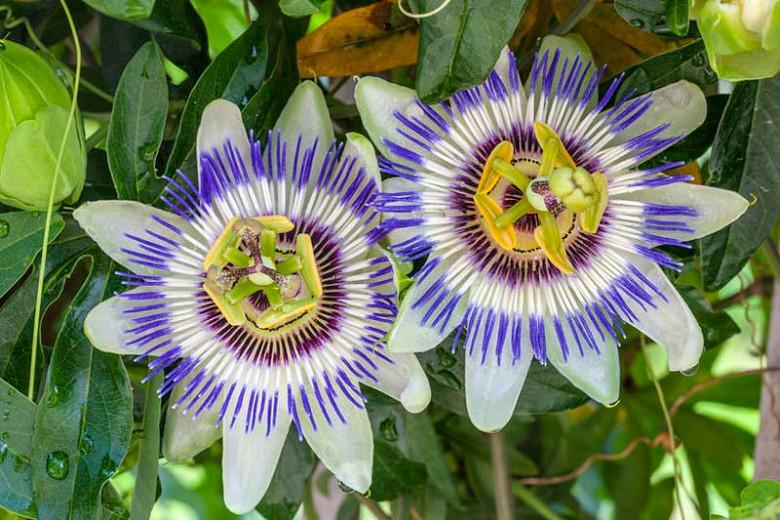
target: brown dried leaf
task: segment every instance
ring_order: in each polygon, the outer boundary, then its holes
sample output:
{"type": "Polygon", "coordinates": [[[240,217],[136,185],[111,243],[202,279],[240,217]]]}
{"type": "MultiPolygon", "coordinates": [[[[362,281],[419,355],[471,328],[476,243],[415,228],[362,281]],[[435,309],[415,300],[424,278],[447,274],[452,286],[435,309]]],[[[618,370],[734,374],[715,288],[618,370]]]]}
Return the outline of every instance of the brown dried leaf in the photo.
{"type": "Polygon", "coordinates": [[[416,64],[419,40],[419,29],[415,22],[401,14],[393,0],[387,0],[345,12],[333,18],[313,32],[300,39],[297,43],[297,65],[301,77],[332,76],[336,77],[375,72],[416,64]]]}

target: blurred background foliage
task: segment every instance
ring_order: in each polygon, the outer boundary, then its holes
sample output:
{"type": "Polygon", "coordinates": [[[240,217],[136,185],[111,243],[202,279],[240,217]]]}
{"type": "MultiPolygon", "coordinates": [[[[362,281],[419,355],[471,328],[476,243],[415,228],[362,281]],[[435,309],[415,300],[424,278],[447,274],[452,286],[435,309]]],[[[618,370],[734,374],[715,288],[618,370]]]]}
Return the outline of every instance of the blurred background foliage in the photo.
{"type": "MultiPolygon", "coordinates": [[[[409,415],[397,403],[371,391],[369,409],[375,436],[374,484],[366,497],[339,486],[304,444],[290,436],[270,490],[250,518],[391,519],[494,518],[496,494],[510,492],[516,518],[573,519],[710,518],[779,518],[780,485],[768,479],[748,486],[755,477],[762,372],[779,369],[767,364],[767,345],[780,350],[780,310],[772,321],[772,290],[780,265],[772,237],[780,207],[779,77],[733,83],[718,82],[686,0],[452,0],[439,14],[417,21],[403,15],[396,2],[363,0],[88,0],[67,2],[78,29],[84,67],[77,102],[85,132],[87,155],[86,183],[78,203],[62,205],[52,219],[47,264],[39,265],[45,214],[0,208],[0,517],[178,519],[232,518],[222,504],[219,442],[184,465],[158,459],[166,404],[152,395],[158,380],[141,386],[146,366],[92,349],[81,328],[86,311],[119,288],[112,263],[74,222],[71,210],[85,200],[121,198],[159,204],[165,175],[180,168],[192,174],[195,137],[202,108],[218,96],[240,104],[246,125],[261,137],[268,131],[300,78],[314,78],[324,90],[340,135],[362,129],[352,97],[352,76],[376,72],[415,89],[429,103],[482,81],[505,44],[515,51],[521,71],[528,71],[541,36],[577,34],[611,75],[624,75],[623,93],[636,88],[634,96],[684,78],[698,84],[707,95],[709,116],[702,127],[653,161],[684,161],[678,173],[693,174],[697,182],[738,190],[753,203],[741,221],[686,250],[672,251],[686,266],[675,282],[704,328],[706,351],[695,374],[668,374],[664,350],[631,332],[621,350],[622,398],[610,408],[592,403],[551,368],[534,364],[512,421],[502,433],[506,453],[498,453],[465,417],[462,352],[443,347],[419,356],[433,384],[433,402],[425,414],[409,415]],[[42,342],[30,371],[36,278],[44,268],[42,342]]],[[[56,0],[0,0],[5,37],[39,51],[70,89],[76,60],[64,13],[56,0]]],[[[764,407],[771,411],[778,379],[766,376],[764,407]]],[[[419,12],[435,9],[440,0],[412,0],[408,7],[419,12]]],[[[780,450],[775,436],[762,454],[780,450]]]]}

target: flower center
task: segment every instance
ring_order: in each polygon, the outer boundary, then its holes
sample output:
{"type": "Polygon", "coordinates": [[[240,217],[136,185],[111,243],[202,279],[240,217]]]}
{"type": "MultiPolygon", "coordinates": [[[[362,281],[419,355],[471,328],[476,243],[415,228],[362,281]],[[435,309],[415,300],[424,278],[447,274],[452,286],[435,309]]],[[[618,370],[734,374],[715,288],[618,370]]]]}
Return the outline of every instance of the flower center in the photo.
{"type": "Polygon", "coordinates": [[[288,324],[314,308],[322,295],[322,285],[315,260],[310,235],[302,233],[296,235],[293,243],[279,245],[279,235],[288,233],[294,229],[294,224],[284,216],[272,215],[244,219],[234,218],[227,225],[203,262],[206,278],[203,285],[206,292],[230,325],[243,325],[251,322],[260,329],[274,329],[288,324]],[[254,302],[256,293],[262,293],[268,303],[259,306],[254,302]]]}
{"type": "Polygon", "coordinates": [[[513,163],[514,151],[512,144],[507,141],[500,142],[491,152],[484,166],[474,199],[476,205],[485,222],[490,234],[499,246],[508,251],[514,251],[519,241],[514,223],[527,221],[530,215],[535,215],[539,222],[533,231],[533,239],[549,261],[565,274],[573,274],[574,269],[568,258],[562,236],[565,219],[561,222],[556,218],[564,209],[576,215],[579,228],[587,233],[596,234],[608,202],[607,179],[602,173],[591,173],[575,164],[559,136],[544,123],[536,122],[534,128],[536,137],[542,149],[541,163],[523,159],[513,163]],[[489,195],[502,178],[509,183],[502,199],[503,207],[489,195]],[[514,189],[511,197],[506,196],[510,189],[514,189]]]}

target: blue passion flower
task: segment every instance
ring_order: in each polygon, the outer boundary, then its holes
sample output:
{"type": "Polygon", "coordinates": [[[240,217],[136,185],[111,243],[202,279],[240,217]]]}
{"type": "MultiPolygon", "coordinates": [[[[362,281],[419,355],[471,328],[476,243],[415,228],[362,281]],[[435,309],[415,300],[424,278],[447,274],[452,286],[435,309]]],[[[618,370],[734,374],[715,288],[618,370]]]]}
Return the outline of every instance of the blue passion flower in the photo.
{"type": "Polygon", "coordinates": [[[657,246],[687,246],[686,242],[714,232],[736,219],[747,208],[747,201],[734,192],[688,183],[689,178],[664,174],[679,163],[643,164],[696,128],[705,119],[705,97],[696,86],[683,80],[642,96],[630,91],[617,95],[621,78],[614,79],[600,100],[597,93],[605,69],[595,69],[588,50],[574,39],[545,38],[525,86],[521,83],[513,54],[506,50],[485,82],[434,105],[422,104],[413,91],[370,76],[357,84],[356,103],[370,136],[383,155],[381,165],[388,178],[373,205],[384,214],[382,224],[398,257],[407,260],[428,258],[404,298],[387,343],[391,352],[413,352],[431,349],[452,334],[465,345],[465,389],[468,414],[477,427],[490,432],[502,428],[511,417],[532,360],[551,364],[592,398],[605,404],[619,399],[618,348],[626,322],[666,348],[670,370],[688,370],[697,363],[703,347],[702,333],[693,315],[659,266],[677,270],[681,265],[657,246]]]}
{"type": "Polygon", "coordinates": [[[128,271],[120,274],[129,290],[98,305],[86,318],[85,331],[96,348],[149,360],[150,375],[166,371],[160,395],[171,393],[162,453],[170,460],[185,460],[223,436],[223,476],[225,504],[237,514],[252,510],[268,488],[291,424],[336,477],[355,490],[366,492],[371,482],[373,441],[360,384],[368,385],[400,400],[409,411],[418,412],[426,406],[431,395],[426,377],[413,354],[390,354],[382,342],[396,315],[396,291],[393,266],[378,245],[380,214],[366,202],[375,198],[381,183],[372,143],[358,134],[348,134],[345,145],[335,141],[323,95],[311,81],[298,86],[264,145],[247,136],[238,106],[219,99],[205,107],[197,139],[198,185],[182,174],[170,181],[163,197],[169,212],[129,200],[86,203],[74,212],[75,218],[104,251],[128,271]]]}

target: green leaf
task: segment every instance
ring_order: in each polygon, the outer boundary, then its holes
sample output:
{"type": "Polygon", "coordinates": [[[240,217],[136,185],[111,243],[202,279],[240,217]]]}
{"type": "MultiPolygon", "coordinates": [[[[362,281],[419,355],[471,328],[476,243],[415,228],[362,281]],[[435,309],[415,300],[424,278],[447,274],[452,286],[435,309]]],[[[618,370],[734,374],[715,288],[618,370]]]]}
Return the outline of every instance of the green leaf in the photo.
{"type": "MultiPolygon", "coordinates": [[[[35,257],[41,249],[45,225],[46,215],[41,212],[12,212],[8,213],[0,213],[0,257],[2,261],[0,265],[0,298],[4,295],[24,274],[33,262],[35,257]]],[[[59,214],[53,213],[50,232],[50,240],[54,240],[62,230],[64,223],[62,218],[59,214]]]]}
{"type": "Polygon", "coordinates": [[[776,499],[780,498],[780,482],[774,480],[764,479],[752,483],[743,490],[740,495],[741,501],[743,506],[759,506],[764,505],[776,499]]]}
{"type": "Polygon", "coordinates": [[[615,9],[620,16],[633,26],[644,31],[665,37],[678,36],[686,36],[688,32],[688,0],[615,0],[614,5],[615,9]]]}
{"type": "Polygon", "coordinates": [[[702,292],[697,288],[690,286],[677,286],[679,292],[693,312],[702,330],[704,337],[704,344],[705,348],[713,348],[718,346],[734,335],[740,332],[739,326],[736,323],[726,312],[718,312],[714,311],[702,292]]]}
{"type": "MultiPolygon", "coordinates": [[[[707,64],[706,52],[702,40],[697,40],[689,44],[674,50],[655,56],[624,70],[625,78],[616,95],[615,99],[620,99],[631,90],[636,89],[636,95],[640,95],[684,79],[696,84],[707,93],[709,86],[713,88],[718,80],[717,76],[707,64]]],[[[610,84],[610,80],[602,82],[599,93],[604,93],[610,84]]]]}
{"type": "Polygon", "coordinates": [[[411,459],[425,464],[429,481],[450,504],[458,504],[457,490],[450,471],[445,460],[441,445],[429,415],[424,412],[416,414],[407,414],[405,427],[406,441],[411,459]]]}
{"type": "MultiPolygon", "coordinates": [[[[498,60],[501,51],[511,37],[527,4],[527,0],[453,0],[439,13],[420,20],[420,47],[418,57],[416,87],[420,99],[428,104],[444,99],[457,91],[484,81],[498,60]]],[[[441,0],[415,0],[415,5],[419,13],[432,11],[441,4],[441,0]]]]}
{"type": "Polygon", "coordinates": [[[372,500],[379,501],[390,500],[407,493],[424,484],[427,476],[426,466],[407,457],[393,444],[385,440],[375,439],[374,444],[374,455],[372,477],[372,483],[369,493],[372,500]]]}
{"type": "Polygon", "coordinates": [[[292,428],[288,435],[281,453],[280,459],[269,487],[256,509],[266,518],[270,520],[291,520],[299,509],[309,477],[313,471],[316,461],[313,453],[304,441],[299,441],[297,434],[292,428]]]}
{"type": "Polygon", "coordinates": [[[84,0],[86,4],[108,16],[114,18],[128,20],[146,18],[150,15],[155,4],[155,0],[134,0],[130,1],[124,0],[84,0]]]}
{"type": "Polygon", "coordinates": [[[39,518],[77,518],[94,517],[101,507],[101,491],[105,481],[113,475],[127,451],[132,429],[132,399],[127,373],[120,357],[95,350],[82,332],[84,319],[91,308],[111,295],[117,287],[110,280],[114,265],[105,255],[94,250],[87,279],[72,302],[57,336],[46,379],[46,390],[38,406],[33,433],[33,484],[39,518]]]}
{"type": "Polygon", "coordinates": [[[666,13],[668,26],[674,34],[678,36],[686,36],[689,30],[690,21],[689,20],[689,5],[691,0],[665,0],[666,13]]]}
{"type": "Polygon", "coordinates": [[[317,12],[322,4],[322,0],[279,0],[279,6],[283,14],[292,17],[299,17],[308,16],[317,12]]]}
{"type": "Polygon", "coordinates": [[[780,210],[780,200],[777,195],[780,190],[780,179],[776,173],[780,168],[780,129],[776,126],[780,116],[780,76],[764,80],[738,83],[726,107],[715,139],[709,164],[711,175],[707,184],[740,192],[745,197],[753,202],[743,216],[727,228],[701,240],[703,282],[707,290],[715,290],[723,286],[739,272],[754,252],[767,238],[778,217],[780,210]]]}
{"type": "Polygon", "coordinates": [[[0,443],[0,507],[17,514],[32,517],[35,513],[33,499],[31,455],[31,433],[35,416],[35,404],[7,382],[0,378],[0,431],[2,431],[0,443]]]}
{"type": "Polygon", "coordinates": [[[244,107],[260,86],[265,76],[268,60],[268,48],[265,29],[257,23],[253,23],[245,33],[217,56],[198,80],[191,92],[181,116],[178,132],[166,166],[166,175],[172,176],[177,168],[181,167],[185,160],[194,152],[198,127],[203,110],[208,103],[217,98],[223,98],[244,107]]]}
{"type": "Polygon", "coordinates": [[[168,108],[168,91],[165,71],[158,46],[153,42],[148,42],[140,48],[124,69],[115,94],[108,129],[106,148],[109,166],[118,198],[142,201],[148,200],[142,195],[149,189],[155,190],[155,185],[160,183],[155,174],[155,162],[163,136],[168,108]]]}
{"type": "Polygon", "coordinates": [[[132,501],[131,520],[147,520],[150,516],[157,497],[157,491],[160,444],[160,428],[161,400],[157,394],[157,391],[164,379],[164,373],[160,372],[147,382],[144,404],[143,435],[139,449],[138,467],[134,492],[132,501]]]}

